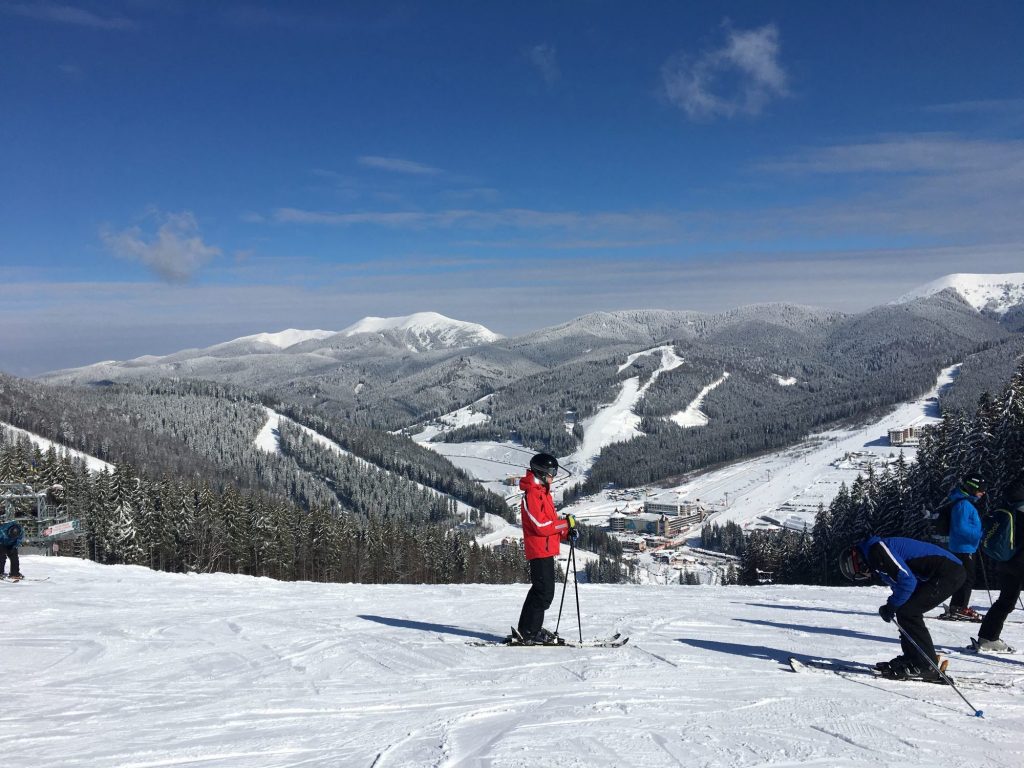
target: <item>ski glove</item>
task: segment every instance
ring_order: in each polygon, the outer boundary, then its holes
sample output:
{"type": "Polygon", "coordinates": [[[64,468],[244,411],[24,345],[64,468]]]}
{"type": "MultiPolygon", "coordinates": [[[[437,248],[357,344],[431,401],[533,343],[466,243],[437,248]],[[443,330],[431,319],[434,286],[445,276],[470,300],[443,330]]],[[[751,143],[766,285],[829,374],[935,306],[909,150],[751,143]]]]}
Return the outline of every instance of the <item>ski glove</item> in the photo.
{"type": "Polygon", "coordinates": [[[881,618],[888,623],[892,621],[896,613],[896,609],[888,603],[886,603],[879,607],[878,612],[881,618]]]}
{"type": "Polygon", "coordinates": [[[579,532],[578,523],[575,517],[571,514],[568,514],[565,519],[568,525],[568,538],[574,542],[579,538],[579,532]]]}

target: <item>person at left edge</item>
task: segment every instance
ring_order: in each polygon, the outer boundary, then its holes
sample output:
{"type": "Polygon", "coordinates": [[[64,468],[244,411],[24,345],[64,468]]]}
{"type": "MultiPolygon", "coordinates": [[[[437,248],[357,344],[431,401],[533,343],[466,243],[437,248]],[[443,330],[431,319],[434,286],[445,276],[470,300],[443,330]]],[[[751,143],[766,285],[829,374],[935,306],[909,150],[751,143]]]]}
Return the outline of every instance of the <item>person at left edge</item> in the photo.
{"type": "Polygon", "coordinates": [[[20,572],[20,562],[18,549],[24,537],[24,528],[19,522],[8,522],[0,526],[0,576],[2,576],[8,559],[10,560],[10,573],[5,577],[14,580],[19,580],[23,578],[20,572]]]}
{"type": "Polygon", "coordinates": [[[845,550],[840,557],[840,570],[850,581],[863,582],[877,576],[893,590],[889,598],[877,611],[887,623],[896,618],[904,632],[900,634],[902,654],[888,662],[878,665],[884,676],[896,679],[921,679],[937,683],[942,678],[928,661],[938,664],[933,642],[924,620],[924,613],[939,605],[959,588],[966,578],[965,569],[959,560],[947,550],[932,544],[909,538],[872,536],[845,550]],[[908,636],[920,648],[921,652],[908,640],[908,636]]]}
{"type": "Polygon", "coordinates": [[[575,540],[578,533],[575,519],[570,515],[562,519],[556,513],[551,492],[551,483],[557,474],[559,466],[556,457],[546,453],[539,453],[530,460],[530,468],[518,484],[522,491],[521,514],[525,554],[529,566],[531,586],[523,604],[517,627],[518,632],[526,643],[545,643],[554,640],[554,634],[543,628],[544,613],[550,606],[555,594],[555,556],[559,553],[561,542],[571,537],[575,540]]]}

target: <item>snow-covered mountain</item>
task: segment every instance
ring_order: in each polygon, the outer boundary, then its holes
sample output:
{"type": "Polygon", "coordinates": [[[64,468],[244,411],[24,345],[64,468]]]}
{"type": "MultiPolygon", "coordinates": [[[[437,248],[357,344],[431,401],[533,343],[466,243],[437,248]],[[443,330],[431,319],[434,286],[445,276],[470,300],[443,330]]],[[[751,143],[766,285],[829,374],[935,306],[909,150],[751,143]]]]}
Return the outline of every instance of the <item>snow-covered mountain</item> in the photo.
{"type": "MultiPolygon", "coordinates": [[[[586,639],[619,630],[631,638],[622,648],[514,648],[472,645],[499,639],[518,616],[527,585],[389,585],[290,583],[237,575],[160,573],[137,566],[105,566],[73,558],[22,556],[22,571],[45,582],[0,583],[17,615],[4,625],[4,662],[11,670],[31,670],[31,675],[9,686],[4,717],[5,763],[36,768],[141,766],[446,768],[671,767],[737,768],[803,766],[862,768],[998,768],[1020,764],[1023,717],[1020,658],[958,654],[978,625],[935,621],[929,625],[941,653],[952,651],[950,671],[961,678],[962,695],[985,714],[982,720],[950,687],[876,679],[866,673],[793,672],[788,658],[833,660],[861,666],[899,654],[897,629],[876,616],[888,589],[796,586],[727,587],[579,584],[581,631],[586,639]]],[[[571,587],[559,628],[563,637],[578,638],[576,604],[571,587]]],[[[1020,648],[1024,630],[1010,618],[1002,638],[1020,648]]],[[[553,630],[559,610],[553,605],[547,621],[553,630]]]]}
{"type": "Polygon", "coordinates": [[[280,349],[284,349],[306,341],[323,339],[334,335],[336,331],[287,329],[276,333],[262,333],[241,337],[227,343],[240,342],[253,342],[271,345],[280,349]]]}
{"type": "Polygon", "coordinates": [[[407,316],[390,318],[366,317],[340,332],[346,337],[364,333],[387,334],[403,339],[409,348],[416,351],[465,348],[493,342],[503,337],[479,324],[455,320],[435,312],[420,312],[407,316]]]}
{"type": "Polygon", "coordinates": [[[958,273],[945,276],[921,286],[905,294],[892,303],[906,303],[916,299],[933,295],[948,289],[952,289],[977,310],[990,312],[1002,316],[1012,309],[1024,304],[1024,272],[1019,273],[989,274],[958,273]]]}

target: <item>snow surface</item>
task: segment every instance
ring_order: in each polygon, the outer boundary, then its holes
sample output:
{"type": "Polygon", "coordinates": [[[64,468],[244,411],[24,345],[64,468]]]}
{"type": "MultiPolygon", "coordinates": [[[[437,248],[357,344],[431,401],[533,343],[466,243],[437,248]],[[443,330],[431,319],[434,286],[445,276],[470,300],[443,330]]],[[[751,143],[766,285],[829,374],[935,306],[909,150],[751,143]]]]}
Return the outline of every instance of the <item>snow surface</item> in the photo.
{"type": "MultiPolygon", "coordinates": [[[[5,765],[39,768],[153,768],[165,766],[216,768],[604,768],[690,766],[706,768],[791,767],[1005,768],[1024,764],[1024,657],[952,656],[952,672],[1010,684],[1007,688],[963,686],[963,694],[986,715],[979,720],[950,688],[820,672],[793,673],[786,662],[789,657],[873,662],[899,653],[895,627],[882,623],[875,611],[888,592],[880,588],[766,587],[648,587],[580,584],[579,602],[585,638],[619,630],[632,639],[621,649],[475,647],[467,641],[496,640],[518,616],[527,585],[387,586],[292,583],[223,574],[164,574],[133,566],[107,566],[66,558],[22,557],[24,573],[50,581],[0,584],[0,593],[17,608],[0,626],[7,675],[1,733],[5,765]]],[[[940,649],[966,645],[977,625],[929,622],[940,649]]],[[[560,630],[567,637],[578,637],[573,588],[570,584],[560,630]]],[[[1024,646],[1024,629],[1014,613],[1003,635],[1011,645],[1024,646]]],[[[558,595],[546,625],[555,628],[558,595]]]]}
{"type": "Polygon", "coordinates": [[[114,470],[114,466],[97,458],[55,442],[31,432],[0,421],[0,429],[5,429],[19,437],[26,437],[35,445],[39,446],[41,451],[46,452],[52,447],[59,455],[66,455],[84,462],[89,471],[96,472],[106,471],[112,473],[114,470]]]}
{"type": "Polygon", "coordinates": [[[947,275],[913,290],[896,299],[893,303],[904,303],[917,298],[930,296],[948,288],[954,288],[966,302],[978,310],[989,310],[999,314],[1005,314],[1010,308],[1024,303],[1024,272],[999,274],[976,274],[964,273],[947,275]]]}

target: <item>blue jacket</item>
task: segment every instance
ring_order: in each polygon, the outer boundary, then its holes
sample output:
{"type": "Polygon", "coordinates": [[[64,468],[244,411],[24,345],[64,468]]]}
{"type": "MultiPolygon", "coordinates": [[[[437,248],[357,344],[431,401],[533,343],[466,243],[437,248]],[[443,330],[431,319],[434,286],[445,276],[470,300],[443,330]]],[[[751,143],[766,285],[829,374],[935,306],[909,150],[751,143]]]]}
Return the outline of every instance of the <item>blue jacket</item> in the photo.
{"type": "Polygon", "coordinates": [[[20,523],[14,522],[10,522],[0,525],[0,546],[16,548],[20,546],[24,537],[24,528],[20,523]],[[16,527],[18,535],[16,536],[11,535],[12,529],[16,527]]]}
{"type": "Polygon", "coordinates": [[[950,512],[950,522],[949,551],[956,553],[964,553],[968,554],[976,552],[980,543],[982,534],[982,526],[980,516],[970,497],[960,489],[956,489],[949,495],[948,500],[954,502],[950,512]]]}
{"type": "Polygon", "coordinates": [[[857,545],[865,560],[885,584],[893,588],[888,603],[897,609],[908,600],[920,582],[928,580],[948,559],[962,569],[959,559],[941,547],[914,539],[901,537],[882,538],[873,536],[857,545]]]}

